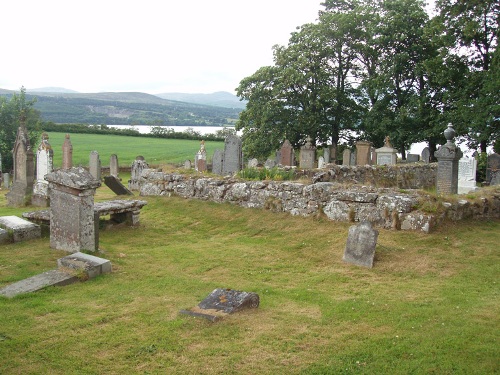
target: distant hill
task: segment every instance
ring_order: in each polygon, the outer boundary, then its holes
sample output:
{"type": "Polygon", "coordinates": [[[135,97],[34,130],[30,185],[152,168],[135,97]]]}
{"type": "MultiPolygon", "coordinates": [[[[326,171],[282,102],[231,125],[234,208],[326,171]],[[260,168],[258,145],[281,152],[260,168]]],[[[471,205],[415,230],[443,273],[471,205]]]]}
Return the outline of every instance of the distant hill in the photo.
{"type": "Polygon", "coordinates": [[[244,109],[247,103],[240,101],[238,97],[228,92],[221,91],[209,94],[202,94],[180,93],[168,93],[156,94],[159,98],[184,102],[216,106],[231,108],[239,108],[244,109]]]}
{"type": "Polygon", "coordinates": [[[31,89],[26,89],[27,93],[78,93],[78,92],[73,90],[59,87],[45,87],[41,88],[31,89]]]}
{"type": "MultiPolygon", "coordinates": [[[[229,126],[234,125],[242,109],[206,105],[163,99],[157,96],[138,92],[79,93],[71,92],[35,92],[31,91],[26,94],[28,99],[36,97],[35,107],[40,113],[43,120],[59,123],[108,124],[141,125],[192,126],[229,126]]],[[[10,96],[17,91],[0,89],[0,96],[10,96]]]]}

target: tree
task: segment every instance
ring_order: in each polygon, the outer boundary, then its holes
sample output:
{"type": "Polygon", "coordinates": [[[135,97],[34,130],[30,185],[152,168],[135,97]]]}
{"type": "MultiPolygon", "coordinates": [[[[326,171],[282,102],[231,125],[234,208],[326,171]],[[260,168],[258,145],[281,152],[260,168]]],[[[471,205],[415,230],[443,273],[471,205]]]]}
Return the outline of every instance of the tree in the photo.
{"type": "Polygon", "coordinates": [[[22,87],[19,94],[13,94],[10,100],[5,97],[0,97],[0,152],[2,159],[2,169],[9,172],[13,167],[13,158],[12,152],[17,134],[17,130],[20,124],[21,115],[26,118],[26,126],[28,130],[31,146],[35,148],[38,141],[40,132],[40,114],[32,107],[37,99],[26,100],[26,89],[22,87]]]}

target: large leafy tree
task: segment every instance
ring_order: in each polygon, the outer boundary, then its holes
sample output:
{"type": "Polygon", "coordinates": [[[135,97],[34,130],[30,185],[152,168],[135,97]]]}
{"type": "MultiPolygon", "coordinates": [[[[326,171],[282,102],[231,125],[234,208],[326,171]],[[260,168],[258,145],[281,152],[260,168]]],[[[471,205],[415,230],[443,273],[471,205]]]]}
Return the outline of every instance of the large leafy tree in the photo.
{"type": "Polygon", "coordinates": [[[17,130],[20,124],[21,117],[25,118],[26,126],[28,130],[32,147],[36,147],[35,145],[39,137],[39,127],[40,117],[38,112],[33,107],[36,99],[28,100],[26,97],[26,92],[23,86],[18,94],[13,94],[10,98],[4,97],[0,97],[0,152],[2,159],[2,169],[9,172],[13,166],[12,152],[17,134],[17,130]]]}

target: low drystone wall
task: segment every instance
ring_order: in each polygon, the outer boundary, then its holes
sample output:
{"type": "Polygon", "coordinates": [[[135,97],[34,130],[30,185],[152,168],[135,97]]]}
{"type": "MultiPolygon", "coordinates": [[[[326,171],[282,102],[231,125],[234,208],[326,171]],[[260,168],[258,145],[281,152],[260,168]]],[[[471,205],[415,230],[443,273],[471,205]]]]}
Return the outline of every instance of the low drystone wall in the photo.
{"type": "Polygon", "coordinates": [[[500,193],[492,200],[479,200],[474,203],[463,200],[440,207],[439,214],[428,214],[417,210],[423,198],[417,191],[401,192],[391,188],[380,188],[357,185],[350,186],[347,191],[346,186],[335,182],[319,182],[311,184],[292,182],[262,181],[244,181],[233,179],[190,177],[178,174],[168,174],[152,169],[145,169],[142,174],[139,183],[141,196],[169,196],[173,194],[183,197],[237,204],[249,208],[258,208],[304,216],[324,214],[333,221],[369,221],[379,227],[429,232],[446,217],[456,220],[468,217],[500,217],[500,193]]]}

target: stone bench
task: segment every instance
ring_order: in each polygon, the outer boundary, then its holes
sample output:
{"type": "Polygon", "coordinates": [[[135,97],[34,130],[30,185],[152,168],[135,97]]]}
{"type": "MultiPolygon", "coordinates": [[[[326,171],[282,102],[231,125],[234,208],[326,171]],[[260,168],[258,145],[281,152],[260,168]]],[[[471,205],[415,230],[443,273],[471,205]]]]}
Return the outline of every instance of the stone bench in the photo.
{"type": "Polygon", "coordinates": [[[27,240],[36,239],[41,237],[41,229],[39,225],[35,224],[16,216],[0,216],[0,228],[3,230],[0,230],[0,243],[4,243],[12,241],[14,242],[18,242],[27,240]]]}
{"type": "MultiPolygon", "coordinates": [[[[145,206],[148,202],[141,200],[112,200],[110,201],[98,202],[94,204],[94,213],[100,216],[110,215],[110,219],[114,222],[119,223],[125,223],[131,226],[135,226],[139,224],[139,216],[141,208],[145,206]]],[[[47,225],[50,225],[50,210],[38,210],[40,211],[26,212],[21,215],[27,219],[34,222],[47,225]]]]}

